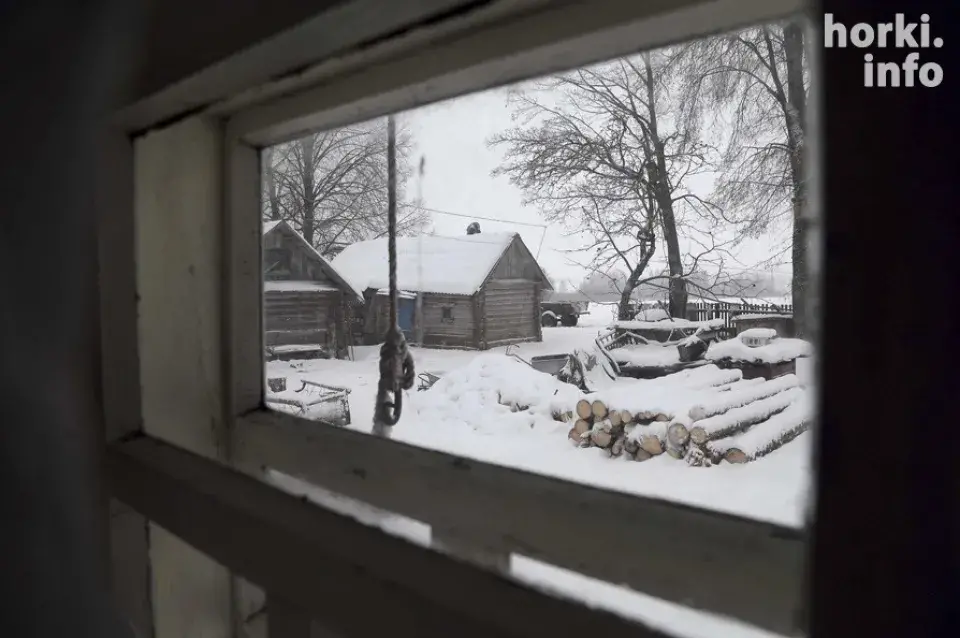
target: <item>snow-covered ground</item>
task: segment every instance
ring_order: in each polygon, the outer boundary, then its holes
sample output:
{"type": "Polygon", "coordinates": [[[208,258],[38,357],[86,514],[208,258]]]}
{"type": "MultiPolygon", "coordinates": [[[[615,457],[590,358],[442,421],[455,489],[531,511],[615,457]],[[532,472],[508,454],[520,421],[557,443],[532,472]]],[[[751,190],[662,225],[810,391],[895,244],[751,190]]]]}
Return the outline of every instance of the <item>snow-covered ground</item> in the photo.
{"type": "MultiPolygon", "coordinates": [[[[434,372],[442,378],[429,392],[411,392],[404,404],[404,414],[393,435],[396,440],[608,489],[670,500],[792,526],[803,525],[810,472],[810,433],[805,433],[781,449],[757,461],[742,466],[723,464],[710,468],[693,468],[664,456],[641,463],[609,458],[599,449],[576,449],[566,440],[569,424],[557,423],[550,412],[571,409],[580,391],[503,356],[503,347],[487,353],[412,348],[418,372],[434,372]],[[499,401],[530,406],[524,411],[513,411],[499,401]]],[[[757,636],[770,634],[731,621],[702,613],[518,556],[512,559],[512,571],[517,578],[686,636],[757,636]]],[[[268,363],[268,376],[287,376],[293,388],[297,377],[350,388],[351,429],[370,432],[377,382],[378,347],[356,347],[353,361],[324,360],[268,363]]],[[[387,516],[277,473],[274,478],[287,489],[306,494],[323,505],[347,513],[416,542],[429,543],[429,526],[401,517],[387,516]]],[[[611,322],[610,308],[593,306],[577,328],[544,328],[544,342],[520,345],[515,351],[524,358],[590,347],[600,330],[611,322]]],[[[797,369],[801,384],[812,383],[809,362],[797,369]]],[[[616,383],[650,383],[625,379],[616,383]]]]}

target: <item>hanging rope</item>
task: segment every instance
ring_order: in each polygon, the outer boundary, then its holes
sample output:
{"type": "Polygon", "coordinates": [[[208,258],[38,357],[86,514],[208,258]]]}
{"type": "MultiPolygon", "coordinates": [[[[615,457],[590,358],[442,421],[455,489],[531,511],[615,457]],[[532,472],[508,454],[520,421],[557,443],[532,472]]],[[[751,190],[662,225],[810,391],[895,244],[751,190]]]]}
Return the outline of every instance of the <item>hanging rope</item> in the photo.
{"type": "Polygon", "coordinates": [[[399,324],[398,317],[399,295],[397,283],[397,252],[396,247],[397,225],[396,178],[396,133],[394,116],[389,116],[387,122],[388,224],[389,313],[389,326],[380,353],[380,375],[374,416],[373,433],[380,436],[389,436],[389,428],[397,424],[402,412],[402,392],[412,388],[415,380],[414,362],[399,324]]]}

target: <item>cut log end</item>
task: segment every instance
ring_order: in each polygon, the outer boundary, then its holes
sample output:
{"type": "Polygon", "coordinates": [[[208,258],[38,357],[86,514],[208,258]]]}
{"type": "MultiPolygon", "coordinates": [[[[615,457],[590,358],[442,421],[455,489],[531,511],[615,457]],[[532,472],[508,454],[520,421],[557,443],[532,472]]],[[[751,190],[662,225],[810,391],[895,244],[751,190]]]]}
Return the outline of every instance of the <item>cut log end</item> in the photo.
{"type": "Polygon", "coordinates": [[[611,432],[601,429],[593,431],[590,436],[592,443],[598,447],[603,448],[607,448],[611,446],[613,442],[613,436],[611,432]]]}
{"type": "Polygon", "coordinates": [[[667,433],[669,439],[675,446],[681,446],[687,443],[690,437],[690,434],[686,426],[681,423],[674,423],[669,426],[667,433]]]}
{"type": "Polygon", "coordinates": [[[575,412],[579,418],[584,420],[588,419],[592,417],[592,407],[590,402],[586,399],[580,399],[577,404],[575,412]]]}
{"type": "Polygon", "coordinates": [[[633,460],[640,462],[650,460],[654,456],[645,450],[640,447],[633,455],[633,460]]]}
{"type": "Polygon", "coordinates": [[[733,464],[743,464],[749,461],[748,455],[744,452],[735,448],[731,448],[726,451],[723,457],[726,462],[733,464]]]}
{"type": "Polygon", "coordinates": [[[640,437],[640,448],[653,456],[658,456],[664,452],[664,446],[662,441],[656,436],[649,435],[640,437]]]}
{"type": "Polygon", "coordinates": [[[697,445],[702,445],[707,442],[708,438],[708,434],[704,428],[700,427],[692,427],[689,432],[689,437],[691,442],[697,445]]]}
{"type": "Polygon", "coordinates": [[[666,442],[666,451],[669,456],[675,459],[683,459],[686,452],[687,445],[679,445],[675,444],[668,439],[666,442]]]}
{"type": "Polygon", "coordinates": [[[596,400],[591,404],[591,408],[592,414],[595,419],[602,419],[606,417],[608,413],[608,409],[606,405],[600,400],[596,400]]]}
{"type": "Polygon", "coordinates": [[[588,421],[583,419],[580,419],[575,422],[574,429],[581,435],[588,433],[591,429],[591,425],[588,421]]]}
{"type": "Polygon", "coordinates": [[[621,436],[615,440],[609,449],[609,453],[611,457],[615,458],[619,458],[624,454],[625,450],[625,438],[621,436]]]}

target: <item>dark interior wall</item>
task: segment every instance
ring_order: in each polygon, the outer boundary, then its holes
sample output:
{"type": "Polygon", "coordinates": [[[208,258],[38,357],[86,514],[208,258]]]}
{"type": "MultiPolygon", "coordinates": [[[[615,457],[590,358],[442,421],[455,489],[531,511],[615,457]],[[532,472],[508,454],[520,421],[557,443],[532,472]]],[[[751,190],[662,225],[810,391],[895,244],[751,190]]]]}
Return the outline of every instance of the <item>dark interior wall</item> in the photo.
{"type": "Polygon", "coordinates": [[[131,81],[129,100],[141,99],[200,70],[295,26],[303,20],[336,6],[345,4],[351,0],[151,0],[143,13],[145,26],[140,46],[141,62],[131,81]]]}
{"type": "Polygon", "coordinates": [[[115,100],[117,126],[135,135],[174,120],[246,90],[301,71],[324,60],[420,26],[483,6],[493,0],[422,0],[381,4],[378,0],[152,0],[120,0],[109,31],[128,40],[131,54],[121,60],[127,67],[115,100]]]}

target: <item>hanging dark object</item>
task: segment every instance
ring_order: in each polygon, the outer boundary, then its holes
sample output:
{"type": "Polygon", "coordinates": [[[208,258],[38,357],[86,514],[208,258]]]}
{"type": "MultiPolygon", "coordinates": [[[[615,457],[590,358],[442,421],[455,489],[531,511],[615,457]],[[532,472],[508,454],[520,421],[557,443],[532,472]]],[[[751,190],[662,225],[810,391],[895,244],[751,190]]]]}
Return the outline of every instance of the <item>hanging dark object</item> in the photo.
{"type": "Polygon", "coordinates": [[[650,227],[643,227],[638,230],[636,237],[641,251],[641,258],[644,258],[651,253],[655,245],[656,238],[650,227]]]}
{"type": "Polygon", "coordinates": [[[467,235],[480,234],[481,230],[480,229],[479,223],[475,221],[475,222],[470,223],[467,227],[466,231],[467,235]]]}
{"type": "Polygon", "coordinates": [[[415,377],[414,362],[398,322],[399,292],[397,282],[397,262],[396,239],[397,234],[396,169],[396,132],[394,116],[388,116],[387,123],[388,223],[389,314],[389,326],[380,354],[380,375],[374,415],[373,433],[380,436],[389,436],[390,428],[396,424],[401,416],[403,391],[413,388],[415,377]]]}

